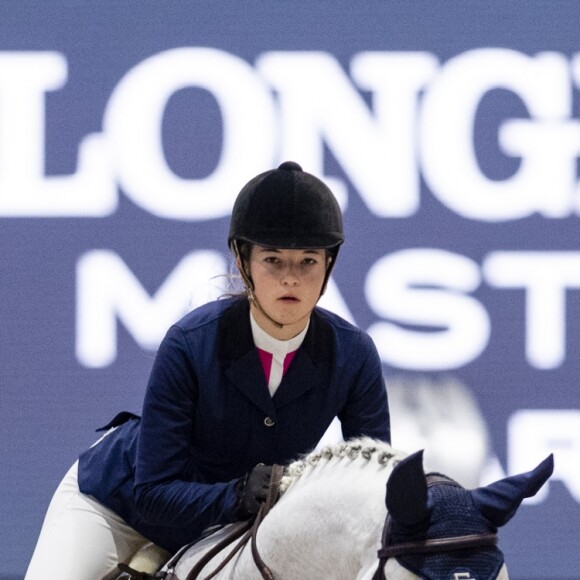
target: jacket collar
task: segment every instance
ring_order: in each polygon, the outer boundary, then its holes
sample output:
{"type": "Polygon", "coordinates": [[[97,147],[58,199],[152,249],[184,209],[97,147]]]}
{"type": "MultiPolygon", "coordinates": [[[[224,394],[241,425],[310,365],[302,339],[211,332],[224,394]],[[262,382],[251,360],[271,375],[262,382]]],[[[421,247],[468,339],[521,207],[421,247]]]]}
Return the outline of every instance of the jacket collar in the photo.
{"type": "Polygon", "coordinates": [[[328,376],[328,369],[332,359],[333,334],[328,324],[316,309],[312,313],[309,328],[302,344],[274,397],[270,397],[266,381],[253,339],[250,322],[249,304],[246,298],[234,299],[232,306],[226,310],[220,320],[218,330],[218,346],[220,357],[225,366],[225,374],[235,386],[268,416],[275,420],[276,409],[294,400],[310,390],[319,386],[328,376]]]}

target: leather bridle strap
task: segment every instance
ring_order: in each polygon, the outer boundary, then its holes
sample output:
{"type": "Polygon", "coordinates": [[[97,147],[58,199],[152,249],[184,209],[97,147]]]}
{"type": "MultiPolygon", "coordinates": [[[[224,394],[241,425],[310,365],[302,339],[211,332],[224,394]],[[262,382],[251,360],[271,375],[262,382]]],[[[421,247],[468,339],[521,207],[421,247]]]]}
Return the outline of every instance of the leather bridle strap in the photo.
{"type": "Polygon", "coordinates": [[[260,572],[265,580],[275,580],[271,571],[262,559],[258,551],[257,544],[257,532],[259,527],[263,520],[277,501],[279,497],[279,490],[280,484],[284,471],[284,467],[280,465],[273,465],[271,479],[266,498],[259,511],[252,527],[251,548],[254,561],[260,572]]]}
{"type": "Polygon", "coordinates": [[[247,542],[250,536],[250,531],[253,523],[251,519],[246,521],[237,523],[232,526],[228,534],[220,541],[203,555],[189,572],[186,580],[196,580],[205,566],[218,554],[224,549],[237,540],[240,539],[228,556],[216,570],[206,578],[211,578],[217,574],[233,557],[247,542]]]}
{"type": "MultiPolygon", "coordinates": [[[[371,580],[385,580],[384,567],[389,558],[407,555],[443,553],[458,550],[491,546],[497,546],[497,534],[493,533],[488,533],[484,534],[473,534],[444,538],[430,539],[419,541],[409,542],[388,546],[384,546],[378,551],[379,564],[371,580]]],[[[387,517],[387,521],[385,525],[385,530],[390,526],[389,517],[387,517]]]]}
{"type": "Polygon", "coordinates": [[[378,552],[378,557],[383,560],[393,557],[414,554],[438,553],[459,550],[497,545],[497,534],[493,533],[485,534],[472,534],[445,538],[429,539],[421,541],[408,542],[381,548],[378,552]]]}
{"type": "Polygon", "coordinates": [[[241,522],[234,527],[230,533],[204,555],[195,565],[189,573],[186,580],[197,580],[201,572],[210,561],[229,545],[239,540],[227,556],[216,569],[202,580],[209,580],[215,577],[251,539],[251,549],[254,561],[261,575],[264,580],[273,580],[274,576],[259,554],[256,541],[258,529],[261,523],[278,499],[280,482],[285,468],[280,465],[273,465],[270,483],[268,488],[266,500],[261,506],[255,519],[241,522]]]}

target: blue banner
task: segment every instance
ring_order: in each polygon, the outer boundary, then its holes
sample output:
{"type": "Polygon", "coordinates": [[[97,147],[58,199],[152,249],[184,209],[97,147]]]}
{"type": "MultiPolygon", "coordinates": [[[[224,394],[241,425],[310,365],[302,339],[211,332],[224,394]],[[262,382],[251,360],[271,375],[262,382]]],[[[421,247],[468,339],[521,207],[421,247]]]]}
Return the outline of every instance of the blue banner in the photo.
{"type": "Polygon", "coordinates": [[[555,453],[555,475],[537,497],[525,503],[500,536],[512,579],[577,579],[580,529],[580,229],[580,116],[580,6],[574,2],[345,2],[222,2],[60,2],[4,2],[0,10],[0,417],[2,427],[0,487],[2,578],[23,576],[53,490],[71,463],[96,437],[94,430],[123,408],[139,411],[155,351],[168,326],[189,310],[221,294],[221,275],[233,271],[226,242],[231,205],[243,183],[289,158],[328,182],[343,207],[347,240],[322,303],[372,334],[384,364],[392,410],[394,445],[408,451],[426,447],[426,460],[471,487],[532,468],[548,454],[555,453]]]}

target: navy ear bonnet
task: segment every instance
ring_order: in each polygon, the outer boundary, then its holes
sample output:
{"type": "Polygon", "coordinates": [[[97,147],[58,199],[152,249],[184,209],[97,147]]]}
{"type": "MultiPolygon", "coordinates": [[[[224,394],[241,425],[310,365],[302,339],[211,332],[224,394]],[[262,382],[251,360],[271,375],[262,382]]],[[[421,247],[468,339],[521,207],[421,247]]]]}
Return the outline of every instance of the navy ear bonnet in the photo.
{"type": "MultiPolygon", "coordinates": [[[[513,516],[523,500],[536,494],[553,472],[554,466],[553,454],[549,456],[530,472],[508,477],[489,485],[472,490],[467,490],[445,476],[439,476],[437,483],[428,486],[422,466],[422,452],[417,452],[400,462],[394,469],[387,483],[386,503],[391,519],[388,543],[392,546],[404,543],[470,535],[493,534],[513,516]]],[[[495,580],[504,562],[504,555],[495,545],[485,547],[456,549],[448,551],[394,556],[400,564],[424,580],[495,580]]]]}
{"type": "MultiPolygon", "coordinates": [[[[440,484],[429,488],[427,505],[430,515],[427,529],[423,526],[410,528],[392,520],[391,525],[391,544],[438,538],[474,534],[495,533],[497,528],[482,516],[469,491],[450,482],[450,484],[440,484]]],[[[421,554],[396,557],[399,563],[424,580],[454,580],[456,572],[465,574],[458,577],[473,580],[482,580],[495,579],[504,562],[504,556],[499,548],[491,546],[486,548],[460,550],[437,554],[421,554]]]]}

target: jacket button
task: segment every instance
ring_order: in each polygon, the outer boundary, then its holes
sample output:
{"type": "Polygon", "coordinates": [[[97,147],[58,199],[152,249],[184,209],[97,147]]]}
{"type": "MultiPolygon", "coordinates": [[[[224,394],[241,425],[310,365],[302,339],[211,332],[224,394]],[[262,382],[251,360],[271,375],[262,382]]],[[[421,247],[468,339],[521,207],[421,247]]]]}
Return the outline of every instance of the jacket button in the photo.
{"type": "Polygon", "coordinates": [[[270,417],[266,417],[264,420],[264,425],[268,427],[270,427],[274,425],[275,423],[275,421],[270,417]]]}

